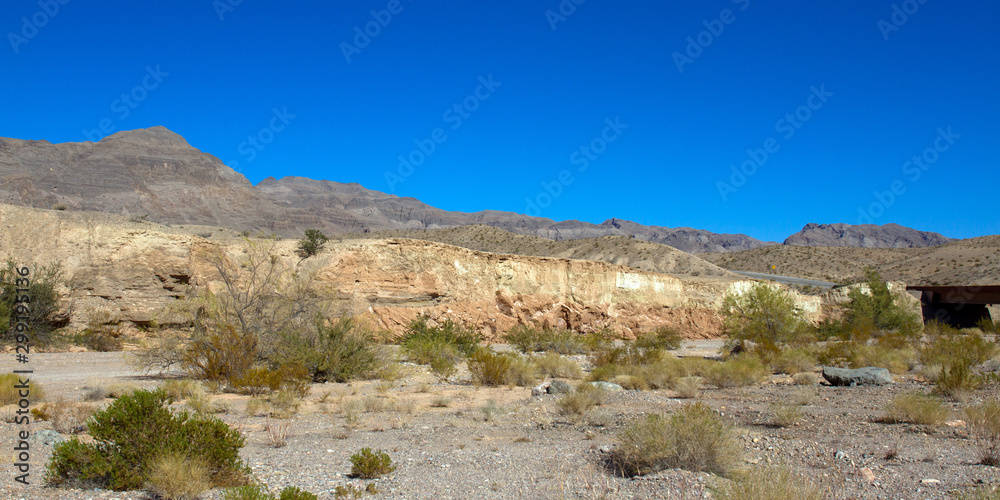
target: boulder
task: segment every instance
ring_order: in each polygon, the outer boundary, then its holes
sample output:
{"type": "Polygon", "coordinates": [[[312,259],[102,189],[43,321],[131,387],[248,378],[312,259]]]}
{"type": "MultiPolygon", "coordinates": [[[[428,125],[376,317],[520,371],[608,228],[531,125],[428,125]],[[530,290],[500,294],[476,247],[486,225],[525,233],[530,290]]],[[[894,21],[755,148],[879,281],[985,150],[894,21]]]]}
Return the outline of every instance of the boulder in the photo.
{"type": "Polygon", "coordinates": [[[884,368],[868,367],[853,369],[830,367],[823,367],[823,376],[831,385],[836,386],[877,385],[879,386],[893,383],[893,379],[889,371],[884,368]]]}
{"type": "Polygon", "coordinates": [[[573,387],[569,384],[561,380],[552,380],[549,385],[548,390],[548,394],[565,394],[569,393],[573,391],[573,387]]]}
{"type": "Polygon", "coordinates": [[[551,382],[545,382],[537,386],[532,388],[532,393],[531,391],[532,396],[540,396],[548,393],[548,389],[551,382]]]}
{"type": "Polygon", "coordinates": [[[589,384],[594,386],[598,388],[613,392],[615,391],[619,391],[623,390],[622,386],[613,383],[602,381],[598,381],[594,382],[589,382],[589,384]]]}

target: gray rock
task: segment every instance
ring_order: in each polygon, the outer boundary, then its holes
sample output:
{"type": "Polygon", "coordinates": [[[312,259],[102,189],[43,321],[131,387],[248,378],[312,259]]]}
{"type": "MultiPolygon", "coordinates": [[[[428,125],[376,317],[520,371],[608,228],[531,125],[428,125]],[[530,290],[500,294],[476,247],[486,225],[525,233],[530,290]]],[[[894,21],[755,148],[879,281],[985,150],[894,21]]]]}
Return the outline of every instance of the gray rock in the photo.
{"type": "Polygon", "coordinates": [[[544,382],[538,386],[534,387],[531,392],[532,396],[540,396],[548,393],[548,389],[551,382],[544,382]]]}
{"type": "Polygon", "coordinates": [[[64,441],[65,439],[61,434],[53,430],[44,429],[38,431],[31,436],[30,440],[37,442],[44,445],[53,445],[64,441]]]}
{"type": "Polygon", "coordinates": [[[596,382],[589,382],[589,384],[602,389],[609,391],[620,391],[624,389],[620,385],[608,382],[602,381],[598,381],[596,382]]]}
{"type": "Polygon", "coordinates": [[[548,388],[548,394],[565,394],[569,393],[573,391],[573,387],[569,384],[563,381],[559,380],[552,380],[548,388]]]}
{"type": "Polygon", "coordinates": [[[880,386],[890,384],[894,382],[890,373],[886,368],[868,367],[853,369],[830,367],[823,367],[823,376],[831,385],[838,386],[875,385],[880,386]]]}

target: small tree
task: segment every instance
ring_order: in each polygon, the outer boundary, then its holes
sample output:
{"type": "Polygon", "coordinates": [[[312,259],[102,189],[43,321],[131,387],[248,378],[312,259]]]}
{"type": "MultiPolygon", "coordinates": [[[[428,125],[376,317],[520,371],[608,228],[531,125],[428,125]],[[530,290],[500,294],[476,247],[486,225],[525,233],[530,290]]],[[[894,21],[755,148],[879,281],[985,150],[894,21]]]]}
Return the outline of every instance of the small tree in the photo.
{"type": "Polygon", "coordinates": [[[849,293],[850,302],[845,308],[844,318],[850,325],[859,325],[870,324],[877,329],[885,331],[893,331],[908,335],[916,333],[920,327],[920,318],[900,304],[899,298],[890,291],[887,284],[875,269],[867,268],[865,273],[869,294],[860,287],[852,289],[849,293]]]}
{"type": "MultiPolygon", "coordinates": [[[[61,267],[57,262],[46,266],[28,266],[35,268],[26,281],[30,283],[27,296],[30,300],[30,307],[27,308],[28,314],[29,335],[35,344],[47,344],[53,339],[52,331],[66,319],[58,316],[59,298],[56,287],[63,279],[61,267]]],[[[19,290],[24,282],[18,271],[20,267],[11,257],[0,270],[0,341],[11,341],[14,337],[11,327],[11,322],[19,290]]]]}
{"type": "Polygon", "coordinates": [[[299,250],[299,255],[304,258],[307,258],[317,254],[319,251],[329,239],[326,235],[319,230],[315,229],[307,229],[304,233],[304,237],[298,242],[299,250]]]}
{"type": "Polygon", "coordinates": [[[734,292],[727,293],[723,301],[724,331],[729,337],[725,347],[730,351],[743,349],[745,340],[755,344],[754,350],[767,362],[780,353],[781,346],[794,340],[804,332],[806,325],[794,303],[792,296],[774,284],[766,283],[756,283],[744,293],[734,292]]]}

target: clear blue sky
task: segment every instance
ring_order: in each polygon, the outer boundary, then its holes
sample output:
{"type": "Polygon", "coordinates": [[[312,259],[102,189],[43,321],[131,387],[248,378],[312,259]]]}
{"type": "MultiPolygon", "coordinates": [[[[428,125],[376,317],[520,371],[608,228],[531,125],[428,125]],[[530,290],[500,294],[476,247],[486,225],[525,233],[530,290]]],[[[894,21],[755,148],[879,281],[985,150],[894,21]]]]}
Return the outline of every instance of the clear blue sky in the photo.
{"type": "Polygon", "coordinates": [[[897,223],[958,238],[1000,233],[997,190],[1000,153],[1000,29],[1000,3],[965,0],[853,0],[838,2],[723,0],[696,2],[573,0],[278,2],[211,0],[158,2],[53,0],[5,1],[0,27],[7,43],[0,48],[0,136],[61,142],[97,139],[103,132],[163,125],[184,136],[192,145],[233,165],[254,184],[268,176],[294,175],[345,182],[418,199],[443,209],[469,211],[493,209],[596,222],[615,217],[652,225],[694,227],[779,241],[809,222],[849,222],[897,223]],[[400,155],[420,164],[400,168],[400,155]],[[750,176],[732,175],[742,164],[750,176]]]}

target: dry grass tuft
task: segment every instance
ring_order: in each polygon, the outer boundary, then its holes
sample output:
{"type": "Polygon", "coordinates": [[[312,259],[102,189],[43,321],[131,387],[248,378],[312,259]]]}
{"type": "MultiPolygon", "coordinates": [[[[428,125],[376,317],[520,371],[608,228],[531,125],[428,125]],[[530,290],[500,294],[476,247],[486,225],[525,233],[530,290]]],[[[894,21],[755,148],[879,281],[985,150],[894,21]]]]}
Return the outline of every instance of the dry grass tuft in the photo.
{"type": "Polygon", "coordinates": [[[190,458],[177,454],[168,454],[156,461],[150,474],[149,483],[152,490],[163,499],[170,500],[194,500],[203,492],[212,487],[209,469],[204,461],[190,458]]]}
{"type": "Polygon", "coordinates": [[[910,392],[895,397],[885,408],[886,415],[882,420],[887,423],[911,423],[921,425],[939,425],[947,419],[949,413],[940,400],[931,396],[918,392],[910,392]]]}
{"type": "Polygon", "coordinates": [[[651,414],[636,422],[619,434],[617,447],[607,458],[605,466],[614,473],[627,477],[648,474],[671,468],[680,468],[695,472],[709,472],[719,475],[728,475],[739,461],[740,449],[731,429],[710,407],[701,403],[692,403],[669,415],[651,414]]]}
{"type": "Polygon", "coordinates": [[[720,500],[784,500],[788,499],[803,500],[822,500],[830,497],[818,487],[812,485],[808,480],[793,473],[786,466],[776,468],[754,468],[734,481],[725,483],[722,487],[713,489],[714,497],[720,500]]]}

